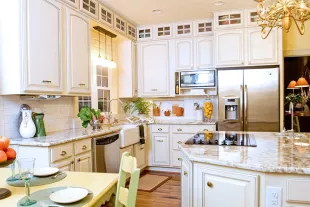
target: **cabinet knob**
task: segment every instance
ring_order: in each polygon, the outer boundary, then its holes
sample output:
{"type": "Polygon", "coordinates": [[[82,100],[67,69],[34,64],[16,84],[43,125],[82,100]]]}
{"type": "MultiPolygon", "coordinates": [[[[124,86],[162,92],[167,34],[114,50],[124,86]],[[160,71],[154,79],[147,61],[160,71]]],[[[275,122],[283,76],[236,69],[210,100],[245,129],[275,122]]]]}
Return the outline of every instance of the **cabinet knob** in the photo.
{"type": "Polygon", "coordinates": [[[188,175],[188,172],[186,171],[185,170],[183,174],[186,176],[188,175]]]}
{"type": "Polygon", "coordinates": [[[178,131],[182,131],[182,129],[180,128],[178,129],[176,130],[178,131]]]}
{"type": "Polygon", "coordinates": [[[158,128],[158,131],[162,131],[162,128],[158,128]]]}
{"type": "Polygon", "coordinates": [[[80,162],[82,160],[80,158],[76,161],[80,162]]]}
{"type": "Polygon", "coordinates": [[[157,142],[165,142],[162,140],[157,140],[157,142]]]}
{"type": "Polygon", "coordinates": [[[178,158],[178,161],[182,161],[182,158],[178,158]]]}
{"type": "Polygon", "coordinates": [[[88,148],[86,147],[88,146],[84,145],[82,146],[82,150],[84,150],[88,148]]]}
{"type": "Polygon", "coordinates": [[[244,65],[244,61],[242,61],[241,64],[244,65]]]}
{"type": "Polygon", "coordinates": [[[213,188],[213,184],[211,182],[207,182],[207,186],[211,188],[213,188]]]}
{"type": "Polygon", "coordinates": [[[81,83],[80,82],[79,86],[85,86],[87,84],[81,83]]]}
{"type": "Polygon", "coordinates": [[[52,81],[46,80],[42,80],[43,83],[52,83],[52,81]]]}
{"type": "Polygon", "coordinates": [[[63,156],[65,156],[67,154],[66,151],[62,151],[60,155],[63,156]]]}
{"type": "Polygon", "coordinates": [[[182,144],[182,141],[179,141],[176,143],[181,144],[182,144]]]}
{"type": "Polygon", "coordinates": [[[74,161],[72,161],[71,163],[73,166],[74,162],[74,161]]]}
{"type": "Polygon", "coordinates": [[[151,91],[157,91],[157,89],[151,89],[151,91]]]}

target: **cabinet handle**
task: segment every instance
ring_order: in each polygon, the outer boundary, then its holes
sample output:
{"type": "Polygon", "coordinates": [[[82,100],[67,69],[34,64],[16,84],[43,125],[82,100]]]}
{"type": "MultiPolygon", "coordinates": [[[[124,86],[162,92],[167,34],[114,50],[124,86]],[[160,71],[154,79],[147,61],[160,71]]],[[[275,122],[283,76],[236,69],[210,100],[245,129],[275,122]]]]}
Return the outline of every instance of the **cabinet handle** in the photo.
{"type": "Polygon", "coordinates": [[[73,166],[74,162],[74,161],[72,161],[71,163],[73,166]]]}
{"type": "Polygon", "coordinates": [[[157,142],[165,142],[162,140],[157,140],[157,142]]]}
{"type": "Polygon", "coordinates": [[[181,144],[182,144],[182,141],[179,141],[176,143],[181,144]]]}
{"type": "Polygon", "coordinates": [[[82,150],[88,149],[87,148],[87,146],[85,145],[83,145],[82,150]]]}
{"type": "Polygon", "coordinates": [[[162,131],[162,128],[158,128],[158,131],[162,131]]]}
{"type": "Polygon", "coordinates": [[[64,156],[68,153],[66,151],[62,151],[60,155],[63,156],[64,156]]]}
{"type": "Polygon", "coordinates": [[[178,158],[179,161],[182,161],[182,158],[178,158]]]}
{"type": "Polygon", "coordinates": [[[176,130],[178,131],[182,131],[182,129],[180,128],[178,129],[176,130]]]}
{"type": "Polygon", "coordinates": [[[151,91],[157,91],[159,89],[151,89],[151,91]]]}
{"type": "Polygon", "coordinates": [[[82,160],[80,158],[76,161],[80,162],[82,160]]]}
{"type": "Polygon", "coordinates": [[[46,80],[42,80],[43,83],[52,83],[52,81],[46,80]]]}
{"type": "Polygon", "coordinates": [[[85,86],[87,84],[81,83],[80,82],[79,86],[85,86]]]}
{"type": "Polygon", "coordinates": [[[242,61],[241,64],[244,65],[244,61],[242,61]]]}
{"type": "Polygon", "coordinates": [[[207,186],[211,188],[213,188],[213,184],[211,182],[207,182],[207,186]]]}
{"type": "Polygon", "coordinates": [[[186,171],[185,170],[183,174],[186,176],[188,175],[188,172],[186,171]]]}

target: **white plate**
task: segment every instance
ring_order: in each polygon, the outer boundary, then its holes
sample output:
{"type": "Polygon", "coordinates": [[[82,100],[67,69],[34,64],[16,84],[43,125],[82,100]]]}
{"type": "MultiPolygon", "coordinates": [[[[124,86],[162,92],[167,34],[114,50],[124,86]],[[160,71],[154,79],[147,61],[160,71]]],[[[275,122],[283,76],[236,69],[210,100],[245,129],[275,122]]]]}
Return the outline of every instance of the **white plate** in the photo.
{"type": "Polygon", "coordinates": [[[40,177],[41,176],[49,176],[57,173],[58,171],[59,173],[59,169],[57,168],[51,167],[47,167],[45,168],[38,168],[34,170],[34,176],[40,177]]]}
{"type": "Polygon", "coordinates": [[[67,189],[60,190],[51,194],[49,197],[52,201],[57,203],[66,204],[73,203],[81,200],[87,196],[88,195],[88,191],[86,189],[80,188],[65,188],[67,189]]]}

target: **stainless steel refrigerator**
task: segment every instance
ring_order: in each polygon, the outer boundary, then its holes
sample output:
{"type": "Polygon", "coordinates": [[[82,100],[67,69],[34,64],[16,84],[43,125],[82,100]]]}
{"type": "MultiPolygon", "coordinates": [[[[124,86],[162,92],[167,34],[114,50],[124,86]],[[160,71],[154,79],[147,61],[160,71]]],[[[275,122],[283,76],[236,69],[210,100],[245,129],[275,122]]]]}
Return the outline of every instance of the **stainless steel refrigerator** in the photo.
{"type": "MultiPolygon", "coordinates": [[[[273,68],[237,68],[218,69],[218,97],[219,101],[218,110],[219,114],[218,129],[221,131],[261,131],[265,132],[269,131],[274,132],[279,131],[280,126],[279,83],[279,68],[273,68]],[[225,113],[227,114],[225,106],[227,103],[227,97],[233,97],[238,99],[238,110],[235,112],[238,113],[236,120],[226,119],[225,113]]],[[[234,106],[230,108],[234,111],[234,106]]]]}

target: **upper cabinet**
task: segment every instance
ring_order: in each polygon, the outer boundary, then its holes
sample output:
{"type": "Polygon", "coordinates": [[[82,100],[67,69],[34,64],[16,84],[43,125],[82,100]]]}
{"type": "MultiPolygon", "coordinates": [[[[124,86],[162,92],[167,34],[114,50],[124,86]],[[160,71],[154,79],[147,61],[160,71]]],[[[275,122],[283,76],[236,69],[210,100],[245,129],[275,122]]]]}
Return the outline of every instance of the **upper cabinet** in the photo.
{"type": "Polygon", "coordinates": [[[127,23],[127,36],[134,40],[136,40],[136,27],[133,25],[129,23],[127,23]]]}
{"type": "Polygon", "coordinates": [[[111,27],[113,27],[113,12],[107,8],[100,4],[99,7],[99,21],[102,22],[107,25],[111,27]]]}
{"type": "Polygon", "coordinates": [[[67,85],[67,92],[77,94],[91,94],[90,83],[90,30],[89,19],[82,15],[72,10],[67,9],[66,16],[67,23],[66,27],[67,49],[67,85]]]}
{"type": "Polygon", "coordinates": [[[248,28],[246,37],[248,60],[247,64],[250,65],[275,64],[278,62],[277,53],[277,45],[278,41],[277,34],[277,30],[275,29],[274,28],[266,39],[262,39],[261,34],[261,29],[259,28],[248,28]]]}
{"type": "Polygon", "coordinates": [[[143,97],[156,96],[169,96],[170,81],[169,74],[169,41],[155,41],[151,42],[140,43],[138,49],[139,83],[139,95],[143,97]]]}
{"type": "Polygon", "coordinates": [[[26,53],[24,57],[25,71],[24,69],[25,85],[25,92],[43,92],[41,91],[61,93],[62,91],[62,7],[60,3],[50,0],[27,0],[25,3],[25,35],[26,39],[24,44],[26,53]]]}
{"type": "Polygon", "coordinates": [[[193,26],[192,22],[182,22],[174,24],[175,37],[177,37],[192,36],[193,34],[193,26]]]}
{"type": "Polygon", "coordinates": [[[248,9],[250,10],[246,10],[246,20],[247,26],[257,26],[258,14],[256,9],[250,9],[252,10],[248,9]]]}
{"type": "Polygon", "coordinates": [[[138,34],[137,39],[141,41],[142,40],[151,40],[153,37],[152,31],[153,33],[153,31],[151,26],[147,27],[141,27],[137,28],[138,32],[138,34]]]}
{"type": "Polygon", "coordinates": [[[241,27],[245,24],[244,23],[243,11],[226,11],[224,12],[214,12],[214,20],[215,28],[216,30],[232,28],[233,27],[241,27]]]}
{"type": "Polygon", "coordinates": [[[175,60],[176,70],[193,70],[194,68],[193,59],[193,39],[189,38],[187,39],[183,39],[175,40],[175,51],[176,49],[175,60]]]}
{"type": "MultiPolygon", "coordinates": [[[[62,0],[63,1],[68,4],[76,8],[79,8],[79,0],[62,0]]],[[[81,1],[83,0],[80,0],[81,1]]]]}
{"type": "Polygon", "coordinates": [[[123,34],[126,34],[126,21],[120,17],[118,15],[114,14],[114,29],[123,34]]]}
{"type": "Polygon", "coordinates": [[[98,6],[99,6],[97,1],[93,0],[80,0],[80,10],[85,13],[96,19],[98,19],[98,6]]]}
{"type": "Polygon", "coordinates": [[[156,25],[155,28],[155,37],[159,39],[167,38],[171,38],[173,36],[172,29],[172,25],[168,25],[170,24],[166,25],[156,25]]]}
{"type": "Polygon", "coordinates": [[[244,65],[244,32],[241,28],[236,30],[222,31],[216,31],[215,34],[215,46],[216,50],[215,54],[216,58],[216,65],[217,67],[226,66],[240,66],[244,65]]]}
{"type": "Polygon", "coordinates": [[[195,68],[198,69],[206,69],[213,68],[214,51],[213,48],[214,46],[213,41],[213,37],[198,37],[200,38],[195,38],[195,56],[194,54],[195,60],[195,68]]]}
{"type": "Polygon", "coordinates": [[[213,33],[213,20],[211,19],[208,19],[204,20],[199,20],[194,22],[194,34],[195,36],[204,35],[212,35],[213,33]]]}

